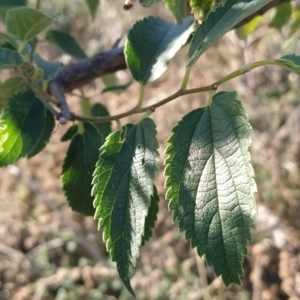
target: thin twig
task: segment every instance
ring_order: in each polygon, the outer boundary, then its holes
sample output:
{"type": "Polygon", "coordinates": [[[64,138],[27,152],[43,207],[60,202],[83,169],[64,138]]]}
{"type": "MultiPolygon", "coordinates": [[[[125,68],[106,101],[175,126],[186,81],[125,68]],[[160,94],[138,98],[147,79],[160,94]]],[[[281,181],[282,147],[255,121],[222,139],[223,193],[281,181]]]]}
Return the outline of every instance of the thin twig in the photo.
{"type": "Polygon", "coordinates": [[[58,117],[58,120],[60,124],[65,124],[69,121],[70,121],[72,117],[67,103],[63,88],[59,83],[55,81],[51,81],[48,85],[48,89],[58,102],[61,109],[61,112],[58,117]]]}

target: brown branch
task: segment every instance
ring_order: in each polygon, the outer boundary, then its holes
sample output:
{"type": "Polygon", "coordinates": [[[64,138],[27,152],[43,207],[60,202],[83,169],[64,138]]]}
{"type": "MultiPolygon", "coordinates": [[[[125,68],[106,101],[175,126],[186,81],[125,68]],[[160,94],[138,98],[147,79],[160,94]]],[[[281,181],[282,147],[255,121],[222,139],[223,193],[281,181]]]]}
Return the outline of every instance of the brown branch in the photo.
{"type": "MultiPolygon", "coordinates": [[[[97,54],[93,57],[81,60],[76,63],[68,65],[62,68],[62,69],[54,80],[58,85],[62,86],[65,93],[69,92],[73,90],[84,86],[90,83],[95,79],[104,75],[115,72],[119,70],[122,70],[127,68],[123,51],[125,49],[122,47],[114,47],[107,51],[97,54]]],[[[290,0],[274,0],[268,4],[239,23],[236,27],[242,26],[254,18],[255,16],[263,14],[270,9],[278,5],[284,3],[292,1],[290,0]]],[[[51,94],[51,91],[48,92],[51,94]]]]}
{"type": "MultiPolygon", "coordinates": [[[[59,72],[55,79],[49,82],[48,89],[48,93],[54,96],[60,105],[61,113],[57,116],[57,112],[53,109],[54,114],[60,123],[63,124],[67,123],[70,119],[86,119],[85,117],[77,116],[70,113],[65,97],[64,93],[70,92],[75,89],[82,87],[90,83],[97,78],[117,71],[122,70],[127,68],[124,53],[124,47],[117,47],[119,41],[118,39],[114,46],[110,50],[97,54],[93,57],[84,59],[72,64],[63,67],[59,72]]],[[[264,14],[268,10],[283,3],[291,2],[291,0],[273,0],[267,5],[248,17],[241,21],[236,27],[242,26],[254,18],[255,16],[264,14]]],[[[134,109],[129,112],[135,113],[142,112],[139,110],[134,109]]],[[[128,113],[120,114],[120,116],[127,115],[128,113]]],[[[99,119],[99,123],[104,121],[99,119]]]]}
{"type": "Polygon", "coordinates": [[[63,87],[64,92],[69,92],[74,89],[82,87],[90,83],[95,79],[104,75],[115,72],[119,70],[122,70],[127,68],[123,51],[124,47],[114,47],[107,51],[99,53],[92,57],[81,60],[73,64],[68,65],[63,67],[53,81],[57,84],[63,87]]]}

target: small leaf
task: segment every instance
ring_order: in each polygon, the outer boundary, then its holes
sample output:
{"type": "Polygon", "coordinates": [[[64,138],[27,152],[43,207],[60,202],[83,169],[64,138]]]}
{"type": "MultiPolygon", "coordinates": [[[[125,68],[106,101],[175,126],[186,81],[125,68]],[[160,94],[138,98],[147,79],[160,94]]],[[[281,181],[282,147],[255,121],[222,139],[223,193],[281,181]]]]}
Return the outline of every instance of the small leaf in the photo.
{"type": "Polygon", "coordinates": [[[299,31],[300,25],[300,9],[299,7],[295,7],[294,9],[293,7],[292,14],[292,22],[290,28],[290,36],[296,32],[298,29],[299,31]]]}
{"type": "Polygon", "coordinates": [[[251,127],[248,122],[247,116],[235,92],[220,92],[214,96],[210,105],[205,108],[196,109],[185,116],[173,130],[166,153],[168,154],[165,173],[167,177],[166,184],[168,190],[166,198],[170,200],[169,207],[173,214],[174,221],[178,222],[180,231],[185,231],[186,240],[191,240],[192,247],[196,247],[200,256],[205,255],[208,264],[213,266],[217,276],[221,275],[226,286],[232,283],[240,283],[240,277],[243,273],[242,268],[243,255],[247,254],[247,242],[251,239],[250,230],[254,225],[254,217],[256,213],[256,208],[253,193],[256,189],[248,150],[250,143],[251,127]]]}
{"type": "MultiPolygon", "coordinates": [[[[102,117],[109,116],[109,113],[105,106],[99,103],[98,103],[94,105],[91,110],[91,115],[94,117],[102,117]]],[[[103,123],[97,123],[93,124],[98,128],[98,130],[101,134],[103,136],[103,140],[105,140],[107,136],[111,133],[111,122],[107,122],[103,123]]]]}
{"type": "Polygon", "coordinates": [[[13,9],[9,10],[6,15],[5,22],[8,32],[16,36],[20,41],[25,42],[29,41],[52,24],[53,21],[58,19],[56,17],[44,14],[44,13],[36,9],[25,7],[20,7],[13,9]]]}
{"type": "Polygon", "coordinates": [[[184,7],[188,0],[165,0],[166,5],[170,11],[171,11],[175,18],[178,23],[182,22],[184,15],[184,7]]]}
{"type": "Polygon", "coordinates": [[[94,204],[96,208],[95,218],[99,220],[99,227],[104,229],[104,238],[107,248],[110,253],[112,260],[116,261],[119,274],[128,290],[134,295],[129,279],[133,276],[134,269],[145,230],[145,222],[151,203],[151,198],[153,194],[153,182],[157,168],[157,163],[159,156],[157,151],[158,145],[156,138],[156,127],[153,121],[148,118],[144,118],[141,122],[136,125],[128,124],[119,131],[115,132],[108,136],[104,145],[101,149],[101,153],[93,176],[93,187],[92,192],[95,197],[94,204]]]}
{"type": "Polygon", "coordinates": [[[45,107],[35,96],[31,90],[25,90],[27,91],[15,95],[10,99],[7,106],[2,111],[0,118],[0,166],[5,166],[12,163],[25,156],[31,156],[41,150],[48,140],[49,127],[46,131],[46,122],[50,122],[47,116],[47,111],[45,107]]]}
{"type": "Polygon", "coordinates": [[[187,41],[193,30],[192,26],[193,20],[191,17],[187,18],[180,24],[172,23],[162,19],[150,17],[137,22],[130,31],[125,46],[125,51],[126,61],[134,79],[144,84],[144,85],[159,78],[167,68],[169,61],[176,53],[187,41]]]}
{"type": "Polygon", "coordinates": [[[257,11],[272,0],[228,0],[222,4],[218,5],[208,16],[198,28],[192,40],[189,51],[190,62],[188,63],[188,67],[193,66],[201,55],[210,47],[218,41],[224,34],[230,30],[241,21],[248,16],[257,11]]]}
{"type": "Polygon", "coordinates": [[[116,85],[107,87],[103,89],[101,93],[105,93],[109,92],[118,93],[123,91],[127,89],[133,82],[132,80],[130,81],[126,84],[122,85],[116,85]]]}
{"type": "Polygon", "coordinates": [[[93,199],[91,195],[92,184],[92,175],[95,168],[95,165],[99,156],[99,149],[103,143],[103,138],[94,125],[89,123],[83,123],[84,129],[83,134],[79,133],[72,138],[63,166],[61,178],[66,196],[70,206],[73,210],[86,215],[93,216],[95,212],[93,204],[93,199]]]}
{"type": "Polygon", "coordinates": [[[87,57],[85,53],[80,46],[76,40],[68,33],[56,30],[50,30],[47,32],[46,39],[49,41],[53,43],[64,51],[64,52],[77,59],[82,59],[87,57]]]}
{"type": "Polygon", "coordinates": [[[26,89],[26,85],[22,79],[23,78],[17,77],[12,77],[8,79],[5,82],[0,84],[0,111],[6,106],[10,98],[12,98],[14,94],[18,93],[25,90],[26,89]]]}
{"type": "Polygon", "coordinates": [[[275,62],[276,64],[289,70],[299,75],[300,75],[300,56],[296,56],[295,54],[290,54],[292,55],[286,55],[280,58],[281,59],[276,59],[275,62]]]}
{"type": "Polygon", "coordinates": [[[149,7],[155,3],[162,1],[160,0],[139,0],[140,4],[145,7],[149,7]]]}
{"type": "Polygon", "coordinates": [[[142,242],[142,246],[151,238],[152,234],[152,229],[154,228],[156,220],[157,220],[157,216],[159,209],[159,196],[157,190],[157,189],[154,184],[153,188],[154,190],[152,197],[151,198],[151,204],[149,208],[148,214],[145,221],[145,228],[143,237],[142,242]]]}
{"type": "Polygon", "coordinates": [[[71,140],[74,136],[74,135],[78,133],[78,126],[79,125],[75,124],[68,128],[68,129],[65,133],[61,138],[61,141],[64,142],[71,140]]]}
{"type": "Polygon", "coordinates": [[[209,0],[190,0],[189,6],[190,4],[192,14],[194,14],[194,16],[197,20],[205,18],[212,8],[216,1],[217,2],[219,1],[209,0]]]}
{"type": "Polygon", "coordinates": [[[5,48],[1,48],[0,46],[0,69],[5,69],[12,68],[16,65],[18,66],[22,66],[24,62],[23,61],[22,57],[20,56],[18,52],[5,48]]]}
{"type": "Polygon", "coordinates": [[[57,62],[51,62],[44,59],[37,53],[34,53],[34,61],[37,67],[42,70],[43,74],[43,79],[48,81],[54,78],[55,78],[61,67],[61,63],[57,62]]]}
{"type": "Polygon", "coordinates": [[[261,16],[257,16],[250,21],[244,25],[237,28],[235,31],[239,39],[244,40],[246,40],[251,33],[255,31],[255,30],[258,26],[262,18],[261,16]]]}
{"type": "Polygon", "coordinates": [[[270,23],[269,26],[277,29],[281,29],[289,20],[292,14],[292,7],[291,3],[282,3],[276,7],[276,13],[274,17],[270,23]]]}
{"type": "Polygon", "coordinates": [[[93,19],[94,18],[95,18],[99,5],[99,1],[101,0],[85,0],[86,3],[89,9],[90,13],[93,19]]]}

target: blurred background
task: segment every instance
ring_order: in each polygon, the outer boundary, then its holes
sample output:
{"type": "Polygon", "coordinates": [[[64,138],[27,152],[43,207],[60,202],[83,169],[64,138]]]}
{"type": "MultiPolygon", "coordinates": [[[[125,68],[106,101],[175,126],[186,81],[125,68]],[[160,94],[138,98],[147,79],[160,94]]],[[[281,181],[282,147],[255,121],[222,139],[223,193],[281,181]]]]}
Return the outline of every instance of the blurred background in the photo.
{"type": "MultiPolygon", "coordinates": [[[[191,110],[204,105],[208,99],[207,93],[182,97],[156,110],[152,116],[157,125],[161,156],[159,172],[156,181],[160,197],[160,209],[151,240],[142,248],[132,283],[138,300],[186,300],[231,299],[252,300],[300,299],[300,137],[299,77],[278,67],[266,66],[252,71],[222,86],[218,90],[237,90],[253,126],[251,153],[258,191],[255,195],[258,207],[257,223],[244,265],[244,275],[241,286],[233,285],[226,289],[220,278],[215,278],[213,271],[196,254],[172,220],[165,197],[163,169],[164,153],[171,130],[182,117],[191,110]]],[[[78,299],[129,300],[133,298],[123,285],[118,276],[115,264],[110,261],[102,239],[102,232],[97,230],[97,224],[92,217],[85,217],[71,211],[66,201],[60,180],[61,169],[68,145],[59,141],[69,126],[57,125],[50,142],[42,152],[30,160],[21,159],[17,165],[0,169],[0,299],[27,300],[73,300],[78,299]]],[[[296,9],[289,22],[279,30],[268,26],[275,13],[274,8],[261,18],[257,29],[245,39],[240,39],[234,30],[229,33],[203,55],[193,68],[188,88],[198,87],[210,84],[248,63],[263,59],[278,58],[285,54],[298,52],[300,32],[297,23],[300,13],[296,9]]],[[[146,9],[136,4],[131,11],[123,11],[123,0],[102,0],[95,19],[91,18],[84,0],[62,1],[39,1],[41,10],[50,13],[59,13],[60,19],[52,28],[68,31],[75,37],[89,56],[110,48],[121,36],[123,45],[126,35],[136,21],[148,15],[154,15],[172,20],[172,16],[161,3],[146,9]]],[[[184,47],[171,62],[167,71],[162,77],[146,88],[146,104],[155,103],[179,89],[187,61],[187,47],[184,47]]],[[[93,103],[99,102],[107,106],[111,114],[120,113],[134,106],[138,98],[139,86],[135,82],[121,94],[107,93],[98,95],[105,86],[105,80],[98,79],[83,90],[93,103]]],[[[45,59],[71,64],[71,58],[61,52],[58,48],[43,41],[43,34],[37,50],[45,59]]],[[[131,77],[128,71],[118,71],[114,79],[121,83],[129,82],[131,77]]],[[[67,96],[73,111],[79,112],[78,98],[75,93],[67,96]]],[[[138,121],[139,115],[120,120],[122,124],[138,121]]],[[[2,71],[0,78],[2,83],[10,74],[2,71]]],[[[29,1],[30,6],[35,6],[37,1],[29,1]]]]}

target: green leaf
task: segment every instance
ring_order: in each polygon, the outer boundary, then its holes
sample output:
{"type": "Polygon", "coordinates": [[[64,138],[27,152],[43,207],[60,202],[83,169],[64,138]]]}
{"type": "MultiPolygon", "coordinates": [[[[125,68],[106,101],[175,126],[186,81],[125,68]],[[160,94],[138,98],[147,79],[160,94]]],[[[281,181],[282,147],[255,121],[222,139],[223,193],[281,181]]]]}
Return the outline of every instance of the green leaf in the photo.
{"type": "Polygon", "coordinates": [[[239,39],[244,40],[246,40],[251,33],[254,32],[258,25],[259,25],[260,21],[262,18],[261,16],[257,16],[250,21],[244,25],[237,28],[235,31],[239,39]]]}
{"type": "Polygon", "coordinates": [[[47,116],[47,111],[45,107],[35,96],[31,90],[26,90],[25,92],[19,93],[13,96],[6,107],[2,111],[0,118],[0,166],[5,166],[14,162],[21,158],[26,156],[30,157],[42,149],[42,145],[44,146],[49,138],[49,130],[47,122],[49,122],[49,118],[47,116]]]}
{"type": "Polygon", "coordinates": [[[5,82],[0,84],[0,111],[6,106],[10,98],[12,98],[14,94],[15,94],[26,89],[26,85],[22,79],[23,78],[17,77],[12,77],[8,79],[5,82]]]}
{"type": "Polygon", "coordinates": [[[93,199],[91,195],[92,184],[92,175],[95,168],[95,165],[99,156],[99,149],[103,143],[103,138],[94,125],[89,123],[83,123],[84,129],[83,134],[79,133],[72,138],[63,166],[61,177],[64,191],[70,206],[73,210],[86,215],[93,216],[95,212],[93,204],[93,199]]]}
{"type": "Polygon", "coordinates": [[[3,47],[6,48],[7,48],[11,50],[17,50],[18,46],[19,46],[19,42],[17,38],[13,35],[7,32],[5,33],[0,31],[0,38],[4,40],[4,41],[12,46],[8,47],[3,47]]]}
{"type": "Polygon", "coordinates": [[[187,18],[180,24],[173,23],[159,18],[149,17],[137,22],[129,32],[125,46],[125,51],[126,61],[134,79],[140,82],[144,85],[159,78],[166,69],[170,60],[176,53],[187,41],[193,30],[192,26],[193,20],[191,17],[187,18]]]}
{"type": "Polygon", "coordinates": [[[179,223],[180,230],[185,232],[186,239],[191,241],[192,247],[196,247],[200,256],[205,255],[208,264],[213,266],[217,276],[221,275],[226,286],[232,283],[240,283],[240,277],[243,273],[242,266],[243,255],[247,254],[247,242],[251,239],[250,230],[254,225],[254,217],[256,213],[256,208],[253,193],[256,189],[248,150],[250,143],[251,126],[249,125],[247,116],[235,92],[220,92],[214,96],[210,105],[204,108],[196,109],[185,116],[173,130],[166,153],[168,154],[165,173],[167,177],[166,184],[168,190],[166,198],[170,200],[169,207],[173,212],[173,220],[179,223]]]}
{"type": "Polygon", "coordinates": [[[104,88],[101,93],[105,93],[109,92],[118,93],[123,91],[127,89],[133,82],[131,79],[127,84],[121,85],[115,85],[104,88]]]}
{"type": "Polygon", "coordinates": [[[218,5],[208,16],[198,28],[192,40],[189,50],[189,54],[190,62],[188,63],[188,67],[193,66],[201,55],[210,47],[218,41],[224,34],[230,30],[241,21],[245,18],[258,10],[264,6],[272,0],[228,0],[223,4],[218,5]]]}
{"type": "Polygon", "coordinates": [[[17,6],[26,6],[27,2],[27,0],[0,0],[0,6],[10,6],[8,7],[17,6]]]}
{"type": "Polygon", "coordinates": [[[298,29],[299,31],[300,25],[300,9],[299,7],[295,7],[292,11],[292,23],[290,27],[290,35],[294,34],[298,29]]]}
{"type": "Polygon", "coordinates": [[[71,140],[74,136],[74,135],[78,133],[78,126],[79,125],[75,124],[68,128],[68,129],[65,133],[61,138],[61,141],[64,142],[71,140]]]}
{"type": "MultiPolygon", "coordinates": [[[[99,103],[98,103],[94,105],[91,110],[91,115],[94,117],[102,117],[109,116],[109,113],[105,106],[99,103]]],[[[107,122],[103,123],[97,123],[93,124],[98,128],[98,130],[101,134],[103,136],[103,140],[105,140],[107,136],[111,133],[111,122],[107,122]]]]}
{"type": "Polygon", "coordinates": [[[20,66],[24,65],[22,64],[24,63],[22,58],[18,52],[5,48],[1,48],[0,46],[0,70],[3,69],[13,68],[15,65],[20,66]]]}
{"type": "Polygon", "coordinates": [[[5,22],[8,32],[16,36],[21,42],[25,42],[29,41],[52,24],[53,20],[57,20],[57,18],[52,15],[47,15],[40,11],[36,9],[25,7],[21,7],[9,10],[6,15],[5,22]]]}
{"type": "Polygon", "coordinates": [[[95,18],[99,5],[99,1],[101,0],[85,0],[86,3],[89,9],[90,13],[93,19],[94,18],[95,18]]]}
{"type": "Polygon", "coordinates": [[[220,1],[208,0],[190,0],[189,4],[191,8],[191,12],[193,13],[195,18],[199,20],[205,18],[212,8],[215,3],[220,1]]]}
{"type": "Polygon", "coordinates": [[[50,30],[47,32],[46,39],[49,41],[53,43],[64,51],[64,52],[77,59],[82,59],[87,57],[85,53],[80,46],[73,36],[72,36],[68,33],[56,30],[50,30]]]}
{"type": "Polygon", "coordinates": [[[145,7],[149,7],[155,3],[162,1],[160,0],[139,0],[140,4],[145,7]]]}
{"type": "Polygon", "coordinates": [[[295,54],[290,54],[292,55],[286,55],[282,57],[279,59],[274,60],[276,64],[289,70],[299,75],[300,75],[300,56],[296,56],[295,54]]]}
{"type": "Polygon", "coordinates": [[[156,127],[153,121],[148,118],[144,118],[141,122],[136,125],[128,124],[119,131],[115,132],[108,136],[104,145],[101,149],[101,153],[93,176],[93,187],[92,192],[95,197],[94,204],[96,208],[95,218],[99,220],[99,227],[104,229],[104,238],[107,248],[110,253],[112,260],[116,261],[119,274],[128,290],[134,295],[129,279],[133,276],[134,269],[145,230],[145,222],[151,203],[151,198],[153,194],[153,182],[157,168],[157,163],[159,156],[157,151],[158,145],[156,138],[156,127]]]}
{"type": "Polygon", "coordinates": [[[61,63],[57,62],[51,62],[44,59],[37,53],[34,53],[34,61],[37,67],[42,70],[43,75],[43,79],[48,81],[54,78],[55,78],[61,67],[61,63]]]}
{"type": "Polygon", "coordinates": [[[151,238],[152,234],[152,229],[154,228],[156,220],[157,220],[157,216],[159,209],[159,196],[157,190],[157,189],[154,184],[153,188],[154,190],[152,197],[151,198],[151,204],[149,208],[148,214],[145,221],[145,228],[143,237],[142,242],[142,246],[151,238]]]}
{"type": "Polygon", "coordinates": [[[170,11],[171,11],[175,18],[177,22],[181,22],[183,20],[184,14],[184,7],[186,3],[189,0],[165,0],[166,5],[170,11]]]}
{"type": "Polygon", "coordinates": [[[276,13],[274,17],[270,23],[269,26],[274,28],[279,29],[283,27],[289,20],[292,14],[292,5],[289,3],[282,3],[276,7],[276,13]]]}
{"type": "Polygon", "coordinates": [[[55,119],[52,113],[48,110],[46,110],[46,114],[45,119],[43,123],[43,127],[41,131],[39,140],[37,142],[31,150],[27,155],[28,158],[30,158],[34,156],[44,149],[48,142],[51,136],[55,126],[55,119]]]}

